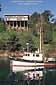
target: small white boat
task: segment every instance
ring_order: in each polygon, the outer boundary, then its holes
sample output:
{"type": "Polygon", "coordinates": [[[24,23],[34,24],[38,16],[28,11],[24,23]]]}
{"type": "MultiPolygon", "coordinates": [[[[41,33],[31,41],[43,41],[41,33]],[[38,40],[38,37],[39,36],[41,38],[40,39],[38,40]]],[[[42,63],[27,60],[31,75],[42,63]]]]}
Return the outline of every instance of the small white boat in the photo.
{"type": "Polygon", "coordinates": [[[35,53],[28,52],[24,52],[24,56],[20,57],[20,56],[17,58],[10,57],[11,61],[10,59],[10,64],[12,69],[10,69],[14,72],[25,71],[37,70],[40,70],[44,68],[43,57],[43,55],[35,52],[35,53]]]}

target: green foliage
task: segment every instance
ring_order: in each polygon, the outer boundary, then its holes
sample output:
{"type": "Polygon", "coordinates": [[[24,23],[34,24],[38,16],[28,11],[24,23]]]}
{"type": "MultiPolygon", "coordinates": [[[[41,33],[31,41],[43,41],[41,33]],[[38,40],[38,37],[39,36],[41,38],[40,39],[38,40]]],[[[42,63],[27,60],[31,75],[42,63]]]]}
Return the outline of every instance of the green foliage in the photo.
{"type": "Polygon", "coordinates": [[[49,23],[50,19],[54,16],[53,15],[50,10],[45,10],[42,14],[44,18],[44,21],[48,23],[49,23]]]}
{"type": "Polygon", "coordinates": [[[53,42],[56,42],[56,25],[54,26],[53,27],[53,42]]]}
{"type": "Polygon", "coordinates": [[[26,43],[29,43],[29,48],[32,47],[31,49],[32,51],[32,48],[36,48],[38,43],[37,44],[38,41],[36,36],[35,36],[30,32],[22,32],[20,33],[19,34],[19,43],[21,44],[22,48],[21,49],[23,49],[23,48],[26,49],[27,45],[26,47],[26,43]]]}
{"type": "Polygon", "coordinates": [[[5,29],[4,31],[5,25],[4,27],[4,22],[2,21],[0,21],[0,31],[1,29],[0,34],[0,50],[13,50],[11,49],[16,50],[22,50],[23,48],[26,49],[26,43],[29,43],[29,47],[31,51],[32,50],[39,48],[39,29],[41,25],[40,21],[41,23],[41,19],[40,16],[43,16],[42,27],[43,25],[43,36],[44,34],[43,38],[44,44],[48,44],[48,45],[52,42],[56,42],[56,31],[54,31],[56,28],[56,24],[52,24],[50,21],[51,18],[52,20],[52,15],[51,11],[47,10],[46,10],[42,13],[41,14],[36,12],[31,15],[28,22],[29,27],[30,31],[26,32],[18,32],[14,30],[7,30],[5,29]]]}
{"type": "Polygon", "coordinates": [[[29,49],[30,47],[32,51],[33,48],[38,48],[38,41],[37,36],[35,36],[30,32],[17,32],[13,30],[9,30],[11,31],[8,31],[0,33],[0,50],[7,50],[12,51],[19,50],[23,50],[23,48],[26,49],[27,45],[26,47],[26,43],[29,43],[29,49]]]}
{"type": "Polygon", "coordinates": [[[48,44],[51,43],[51,42],[53,39],[52,26],[51,22],[49,21],[51,20],[53,16],[50,10],[46,10],[42,13],[41,14],[36,12],[31,15],[29,21],[28,20],[29,26],[34,36],[35,35],[36,37],[36,33],[38,36],[41,24],[42,21],[43,34],[44,36],[43,35],[44,39],[43,37],[44,44],[48,44]],[[42,20],[41,18],[42,15],[42,20]]]}
{"type": "Polygon", "coordinates": [[[6,30],[5,27],[5,25],[4,20],[0,20],[0,32],[2,32],[6,30]]]}
{"type": "Polygon", "coordinates": [[[43,37],[44,40],[45,45],[47,43],[48,44],[49,43],[50,44],[53,40],[53,32],[51,24],[49,23],[50,24],[46,24],[44,27],[44,33],[43,34],[45,35],[43,36],[44,38],[43,37]]]}
{"type": "Polygon", "coordinates": [[[34,35],[37,34],[37,28],[40,26],[37,26],[37,22],[38,24],[40,20],[40,14],[36,12],[34,12],[30,17],[28,23],[28,25],[31,31],[34,35]]]}

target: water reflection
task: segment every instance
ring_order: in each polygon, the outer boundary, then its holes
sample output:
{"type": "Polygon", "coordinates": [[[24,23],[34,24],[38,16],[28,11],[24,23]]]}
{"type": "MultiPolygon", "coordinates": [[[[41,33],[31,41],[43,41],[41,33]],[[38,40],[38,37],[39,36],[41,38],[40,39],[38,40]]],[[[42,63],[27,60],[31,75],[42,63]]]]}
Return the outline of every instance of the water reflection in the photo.
{"type": "MultiPolygon", "coordinates": [[[[0,85],[56,85],[56,68],[45,68],[42,70],[43,74],[42,78],[41,79],[37,79],[36,81],[35,76],[34,72],[33,74],[33,79],[25,79],[25,77],[23,73],[21,72],[16,74],[12,73],[14,72],[10,73],[10,67],[9,62],[7,59],[6,62],[3,60],[1,60],[0,63],[0,85]]],[[[38,71],[36,72],[38,73],[38,71]]],[[[36,75],[38,76],[40,75],[36,75]]],[[[38,77],[38,78],[39,78],[40,77],[38,77]]]]}

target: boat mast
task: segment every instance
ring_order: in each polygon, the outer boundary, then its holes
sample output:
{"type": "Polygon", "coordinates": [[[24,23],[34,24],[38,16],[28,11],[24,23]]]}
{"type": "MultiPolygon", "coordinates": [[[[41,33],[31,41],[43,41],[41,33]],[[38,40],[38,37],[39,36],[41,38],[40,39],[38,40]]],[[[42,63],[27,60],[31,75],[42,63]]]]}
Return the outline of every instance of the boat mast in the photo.
{"type": "Polygon", "coordinates": [[[39,49],[40,53],[43,53],[43,17],[44,16],[40,15],[40,48],[39,49]]]}

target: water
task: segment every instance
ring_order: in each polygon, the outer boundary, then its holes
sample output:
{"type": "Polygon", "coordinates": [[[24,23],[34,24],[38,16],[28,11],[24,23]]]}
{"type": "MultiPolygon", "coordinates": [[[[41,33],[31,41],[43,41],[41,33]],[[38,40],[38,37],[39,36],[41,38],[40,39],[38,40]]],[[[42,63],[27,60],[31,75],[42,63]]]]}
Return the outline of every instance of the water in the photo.
{"type": "Polygon", "coordinates": [[[6,79],[10,71],[10,69],[9,60],[7,59],[8,60],[2,59],[0,59],[0,80],[2,80],[6,79]]]}
{"type": "Polygon", "coordinates": [[[24,80],[24,78],[23,73],[17,73],[16,75],[12,73],[10,73],[10,69],[9,60],[8,59],[6,60],[0,60],[0,85],[56,85],[56,68],[50,68],[46,69],[46,68],[43,70],[44,72],[43,78],[40,80],[24,80]]]}

